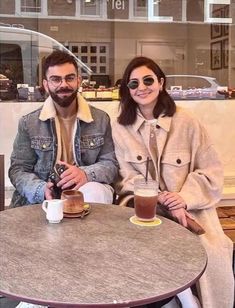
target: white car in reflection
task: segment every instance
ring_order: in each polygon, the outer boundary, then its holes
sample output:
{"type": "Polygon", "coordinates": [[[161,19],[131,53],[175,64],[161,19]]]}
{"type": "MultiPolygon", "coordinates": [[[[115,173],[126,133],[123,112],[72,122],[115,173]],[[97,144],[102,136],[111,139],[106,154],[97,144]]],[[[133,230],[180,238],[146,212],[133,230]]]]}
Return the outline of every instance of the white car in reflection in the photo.
{"type": "Polygon", "coordinates": [[[223,99],[226,97],[218,92],[218,88],[220,86],[216,78],[206,76],[190,75],[166,75],[166,88],[169,93],[173,98],[177,100],[188,99],[186,100],[193,99],[223,99]]]}

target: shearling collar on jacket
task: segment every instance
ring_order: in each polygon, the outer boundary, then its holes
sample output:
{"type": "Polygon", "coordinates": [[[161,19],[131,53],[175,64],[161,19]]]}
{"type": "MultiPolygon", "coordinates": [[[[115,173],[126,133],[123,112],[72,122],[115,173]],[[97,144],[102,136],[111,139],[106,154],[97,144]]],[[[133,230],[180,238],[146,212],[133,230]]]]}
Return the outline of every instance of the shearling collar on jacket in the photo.
{"type": "MultiPolygon", "coordinates": [[[[78,93],[77,98],[78,109],[77,113],[77,117],[78,119],[83,121],[89,123],[94,121],[91,114],[89,105],[88,104],[84,98],[78,93]]],[[[40,113],[39,119],[43,121],[45,121],[51,118],[55,118],[56,116],[56,110],[52,98],[49,96],[44,103],[43,107],[40,113]]]]}

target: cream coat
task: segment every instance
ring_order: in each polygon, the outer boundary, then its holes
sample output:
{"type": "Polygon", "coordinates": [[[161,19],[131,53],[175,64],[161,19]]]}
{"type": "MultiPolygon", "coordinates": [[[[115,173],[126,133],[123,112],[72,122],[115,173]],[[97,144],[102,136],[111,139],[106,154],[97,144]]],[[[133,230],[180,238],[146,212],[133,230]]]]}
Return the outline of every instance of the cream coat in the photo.
{"type": "Polygon", "coordinates": [[[147,125],[144,118],[139,114],[135,123],[130,126],[123,126],[114,121],[113,126],[113,138],[115,145],[115,150],[118,161],[120,165],[120,173],[121,179],[117,186],[118,193],[122,194],[128,191],[133,191],[133,182],[136,177],[141,177],[145,176],[146,163],[148,155],[152,160],[151,162],[155,171],[156,177],[152,172],[149,176],[155,177],[159,184],[159,189],[178,192],[186,202],[189,211],[207,232],[200,236],[201,241],[207,252],[208,258],[208,264],[205,272],[199,281],[199,291],[203,308],[232,308],[234,297],[234,279],[232,269],[232,255],[233,249],[231,240],[224,234],[217,216],[215,205],[220,199],[223,182],[223,177],[222,166],[215,150],[205,130],[197,120],[187,114],[178,107],[177,111],[173,117],[159,117],[155,130],[156,138],[157,153],[152,153],[149,147],[150,135],[150,125],[147,125]]]}

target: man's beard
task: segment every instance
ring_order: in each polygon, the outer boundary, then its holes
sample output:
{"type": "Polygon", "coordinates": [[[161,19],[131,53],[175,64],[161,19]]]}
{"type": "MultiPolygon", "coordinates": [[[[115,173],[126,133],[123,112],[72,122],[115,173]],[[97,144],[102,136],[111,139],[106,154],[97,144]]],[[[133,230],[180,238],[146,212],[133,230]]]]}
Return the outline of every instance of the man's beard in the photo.
{"type": "Polygon", "coordinates": [[[58,104],[61,107],[65,108],[71,105],[71,104],[75,98],[76,98],[78,89],[74,90],[66,88],[64,89],[59,89],[58,91],[52,92],[49,88],[48,90],[50,95],[54,102],[58,104]],[[58,96],[58,93],[62,93],[60,92],[67,93],[71,93],[71,95],[66,97],[62,98],[58,96]]]}

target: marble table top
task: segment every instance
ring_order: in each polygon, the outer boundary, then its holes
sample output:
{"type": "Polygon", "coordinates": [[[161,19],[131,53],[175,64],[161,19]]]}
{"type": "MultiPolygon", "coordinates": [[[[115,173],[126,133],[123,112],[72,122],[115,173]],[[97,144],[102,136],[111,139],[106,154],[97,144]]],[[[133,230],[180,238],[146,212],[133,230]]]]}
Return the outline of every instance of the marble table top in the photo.
{"type": "Polygon", "coordinates": [[[192,285],[202,274],[206,266],[207,257],[198,237],[176,223],[161,217],[162,224],[152,227],[145,227],[132,224],[129,219],[134,213],[134,209],[111,205],[92,204],[91,213],[82,219],[78,218],[64,218],[60,224],[49,224],[40,205],[26,206],[7,210],[0,213],[0,294],[33,303],[49,305],[53,307],[121,307],[134,306],[152,302],[172,296],[192,285]]]}

